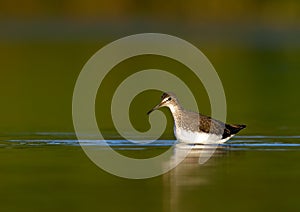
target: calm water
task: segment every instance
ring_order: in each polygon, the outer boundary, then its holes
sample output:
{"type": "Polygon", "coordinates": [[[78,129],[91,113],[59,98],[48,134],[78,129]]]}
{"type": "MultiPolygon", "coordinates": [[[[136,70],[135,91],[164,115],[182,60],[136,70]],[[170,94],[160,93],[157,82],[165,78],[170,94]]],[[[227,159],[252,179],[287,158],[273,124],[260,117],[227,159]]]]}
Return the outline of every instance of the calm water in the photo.
{"type": "MultiPolygon", "coordinates": [[[[107,173],[97,167],[86,156],[72,133],[22,133],[24,134],[2,135],[0,145],[0,165],[1,169],[0,180],[1,211],[50,211],[57,210],[80,211],[84,210],[95,211],[207,211],[264,211],[268,210],[283,211],[299,211],[300,147],[300,136],[265,136],[261,135],[237,136],[224,145],[220,145],[211,158],[203,165],[198,164],[199,152],[194,149],[182,163],[169,173],[154,178],[142,180],[132,180],[120,178],[107,173]]],[[[175,140],[160,140],[154,143],[141,145],[133,144],[123,140],[112,140],[107,142],[117,151],[122,154],[137,158],[141,155],[159,154],[174,144],[175,140]]],[[[92,140],[85,140],[83,145],[92,145],[98,148],[99,154],[106,149],[102,141],[92,140]]]]}
{"type": "MultiPolygon", "coordinates": [[[[248,127],[242,131],[228,143],[219,147],[213,156],[203,165],[199,165],[199,149],[195,149],[177,168],[162,176],[143,180],[129,180],[112,175],[100,169],[86,156],[75,137],[72,119],[72,98],[75,82],[84,64],[101,47],[120,36],[114,34],[109,38],[101,37],[103,29],[99,26],[99,36],[89,33],[77,40],[75,32],[73,39],[57,35],[55,39],[37,37],[17,39],[0,40],[1,50],[0,94],[1,98],[0,125],[0,211],[129,211],[296,211],[300,210],[299,198],[300,182],[300,95],[299,91],[300,67],[300,50],[298,30],[284,32],[284,37],[275,30],[251,29],[242,32],[243,28],[233,27],[222,33],[209,30],[219,28],[218,24],[207,29],[192,25],[191,27],[199,30],[199,36],[180,36],[201,49],[214,66],[224,86],[228,109],[227,122],[244,124],[248,127]]],[[[202,113],[210,115],[210,103],[206,92],[200,81],[196,79],[184,65],[166,58],[145,55],[126,60],[114,67],[104,80],[98,91],[95,108],[99,128],[104,132],[112,148],[119,153],[135,158],[145,158],[157,155],[168,149],[174,142],[172,116],[164,109],[168,122],[165,133],[158,142],[147,145],[134,145],[121,139],[112,122],[110,103],[114,92],[119,84],[131,74],[144,69],[163,69],[175,75],[187,83],[194,94],[202,113]]],[[[136,96],[131,104],[129,114],[131,122],[137,130],[146,131],[151,127],[146,112],[158,103],[161,93],[157,91],[147,91],[136,96]]],[[[100,155],[106,148],[101,141],[86,140],[83,145],[96,146],[100,155]]],[[[165,29],[165,33],[175,34],[165,29]]],[[[57,33],[61,30],[54,30],[53,35],[57,33]]],[[[141,28],[134,31],[141,32],[141,28]]]]}

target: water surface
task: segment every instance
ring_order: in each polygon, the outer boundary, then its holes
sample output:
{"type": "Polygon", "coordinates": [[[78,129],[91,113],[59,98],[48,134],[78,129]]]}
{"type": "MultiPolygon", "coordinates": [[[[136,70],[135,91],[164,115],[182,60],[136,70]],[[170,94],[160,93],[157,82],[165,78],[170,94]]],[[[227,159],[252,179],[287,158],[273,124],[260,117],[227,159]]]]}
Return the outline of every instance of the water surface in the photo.
{"type": "MultiPolygon", "coordinates": [[[[0,145],[0,178],[2,182],[0,186],[1,206],[2,211],[42,211],[65,210],[80,211],[84,210],[117,211],[212,211],[220,210],[225,211],[263,211],[267,210],[284,211],[296,211],[300,209],[298,203],[300,186],[299,182],[300,176],[300,136],[266,136],[262,135],[240,136],[235,137],[227,143],[219,146],[211,158],[205,164],[199,164],[197,151],[192,152],[181,164],[171,171],[161,176],[149,179],[139,180],[133,180],[120,178],[107,173],[96,166],[86,156],[72,133],[36,133],[34,134],[24,134],[2,135],[0,145]]],[[[138,158],[142,155],[154,155],[163,152],[177,141],[171,140],[161,140],[147,144],[134,144],[124,140],[110,140],[107,141],[112,148],[122,154],[138,158]]],[[[99,154],[106,149],[104,141],[94,140],[85,140],[82,145],[91,145],[99,148],[99,154]]]]}
{"type": "MultiPolygon", "coordinates": [[[[12,31],[4,34],[5,40],[1,40],[1,61],[0,94],[1,98],[0,125],[0,211],[131,211],[295,211],[299,211],[300,169],[300,146],[299,121],[300,95],[299,91],[300,65],[299,30],[283,25],[264,27],[248,26],[241,20],[242,25],[213,25],[209,23],[205,28],[198,22],[188,24],[191,31],[183,32],[176,21],[173,26],[178,34],[163,24],[158,27],[153,25],[153,31],[176,35],[190,42],[201,50],[208,58],[216,69],[225,90],[227,105],[227,122],[244,124],[248,127],[227,143],[220,146],[207,162],[200,164],[198,159],[201,148],[196,149],[175,169],[165,175],[143,180],[129,180],[112,175],[98,168],[84,153],[73,132],[72,111],[72,98],[75,82],[83,66],[91,56],[103,46],[123,35],[144,32],[143,28],[136,28],[131,31],[124,30],[123,24],[116,35],[110,24],[103,27],[99,25],[84,26],[89,30],[81,32],[79,26],[67,27],[61,32],[61,21],[58,28],[50,22],[33,29],[24,25],[18,30],[10,24],[12,31]],[[42,30],[50,27],[52,33],[47,33],[40,37],[42,30]]],[[[158,69],[168,71],[186,82],[195,96],[201,112],[210,116],[210,102],[205,89],[186,66],[180,63],[167,58],[150,55],[145,55],[126,60],[115,66],[105,78],[98,90],[95,109],[99,129],[108,135],[104,137],[112,148],[119,153],[134,158],[143,158],[152,157],[162,153],[174,144],[172,116],[163,108],[169,122],[161,140],[151,144],[133,144],[122,139],[115,129],[111,116],[111,100],[118,85],[132,74],[145,69],[158,69]]],[[[142,93],[135,97],[130,107],[129,117],[135,129],[146,132],[151,127],[146,112],[158,103],[161,93],[151,90],[142,93]]],[[[84,140],[82,145],[95,146],[101,154],[106,148],[104,141],[84,140]]]]}

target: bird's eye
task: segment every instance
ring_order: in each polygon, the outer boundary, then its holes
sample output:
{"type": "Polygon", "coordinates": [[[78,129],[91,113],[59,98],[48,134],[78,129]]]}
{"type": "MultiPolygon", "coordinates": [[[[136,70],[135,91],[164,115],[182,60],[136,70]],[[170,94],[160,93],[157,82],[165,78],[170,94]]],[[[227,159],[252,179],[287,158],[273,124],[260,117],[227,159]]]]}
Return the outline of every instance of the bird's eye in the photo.
{"type": "Polygon", "coordinates": [[[171,99],[171,97],[170,97],[166,100],[170,101],[171,99]]]}

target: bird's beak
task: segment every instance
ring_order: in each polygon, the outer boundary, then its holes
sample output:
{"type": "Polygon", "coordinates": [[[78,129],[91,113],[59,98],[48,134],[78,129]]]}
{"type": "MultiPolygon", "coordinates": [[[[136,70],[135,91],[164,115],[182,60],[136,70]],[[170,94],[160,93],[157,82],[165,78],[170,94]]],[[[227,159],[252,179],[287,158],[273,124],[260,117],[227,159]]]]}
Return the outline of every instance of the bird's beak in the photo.
{"type": "Polygon", "coordinates": [[[164,102],[162,102],[160,103],[149,111],[147,112],[147,116],[148,115],[155,110],[159,109],[162,105],[164,102]]]}

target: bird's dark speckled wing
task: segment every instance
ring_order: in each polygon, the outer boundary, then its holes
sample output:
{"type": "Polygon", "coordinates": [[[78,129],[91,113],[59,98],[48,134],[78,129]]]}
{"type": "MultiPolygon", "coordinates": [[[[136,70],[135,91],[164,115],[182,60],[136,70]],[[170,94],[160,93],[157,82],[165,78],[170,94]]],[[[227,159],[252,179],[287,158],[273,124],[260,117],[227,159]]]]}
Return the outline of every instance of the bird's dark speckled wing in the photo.
{"type": "Polygon", "coordinates": [[[206,133],[212,133],[218,135],[222,135],[224,131],[225,127],[225,124],[222,122],[203,115],[200,115],[199,120],[199,130],[206,133]]]}
{"type": "Polygon", "coordinates": [[[200,119],[199,130],[206,133],[212,133],[218,135],[222,135],[222,139],[226,138],[237,133],[242,129],[246,127],[245,125],[238,125],[226,124],[222,122],[203,115],[200,115],[200,119]]]}

